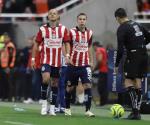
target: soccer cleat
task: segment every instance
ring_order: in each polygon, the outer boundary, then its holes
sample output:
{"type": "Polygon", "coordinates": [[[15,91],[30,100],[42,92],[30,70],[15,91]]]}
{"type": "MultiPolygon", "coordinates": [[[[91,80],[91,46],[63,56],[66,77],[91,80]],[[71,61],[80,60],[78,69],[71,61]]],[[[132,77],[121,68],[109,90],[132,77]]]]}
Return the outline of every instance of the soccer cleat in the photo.
{"type": "Polygon", "coordinates": [[[141,115],[139,113],[135,114],[132,112],[131,112],[127,118],[127,119],[132,120],[141,120],[141,115]]]}
{"type": "Polygon", "coordinates": [[[47,100],[42,100],[41,113],[41,115],[46,115],[47,113],[47,100]]]}
{"type": "Polygon", "coordinates": [[[50,105],[49,115],[54,116],[56,116],[55,109],[55,105],[50,105]]]}
{"type": "Polygon", "coordinates": [[[54,116],[56,116],[56,113],[55,112],[51,112],[50,110],[49,115],[54,116]]]}
{"type": "Polygon", "coordinates": [[[86,113],[85,111],[85,115],[89,117],[95,117],[95,116],[91,111],[87,111],[86,113]]]}
{"type": "Polygon", "coordinates": [[[61,107],[60,109],[60,113],[64,113],[65,112],[65,108],[61,107]]]}
{"type": "Polygon", "coordinates": [[[60,108],[56,107],[55,108],[55,113],[59,113],[60,112],[60,108]]]}
{"type": "Polygon", "coordinates": [[[71,116],[71,110],[69,109],[65,109],[65,111],[64,111],[66,116],[71,116]]]}

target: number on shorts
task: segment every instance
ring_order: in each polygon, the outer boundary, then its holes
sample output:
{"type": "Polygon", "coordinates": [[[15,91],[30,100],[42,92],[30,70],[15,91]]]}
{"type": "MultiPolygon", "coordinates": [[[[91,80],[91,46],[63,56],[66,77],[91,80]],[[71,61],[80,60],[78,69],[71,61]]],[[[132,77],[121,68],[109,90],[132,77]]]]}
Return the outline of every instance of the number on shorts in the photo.
{"type": "Polygon", "coordinates": [[[92,75],[91,68],[89,67],[86,68],[87,72],[87,75],[89,80],[91,81],[92,79],[92,75]]]}

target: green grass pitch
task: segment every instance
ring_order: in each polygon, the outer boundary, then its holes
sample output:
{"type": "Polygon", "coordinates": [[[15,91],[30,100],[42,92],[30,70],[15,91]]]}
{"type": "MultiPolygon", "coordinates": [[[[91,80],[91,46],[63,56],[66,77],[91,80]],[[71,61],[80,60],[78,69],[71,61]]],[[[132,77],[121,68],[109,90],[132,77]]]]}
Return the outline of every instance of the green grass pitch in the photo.
{"type": "Polygon", "coordinates": [[[57,114],[57,116],[48,116],[50,115],[45,116],[41,116],[40,113],[40,105],[38,104],[32,104],[12,103],[8,103],[0,102],[0,125],[134,125],[150,125],[150,115],[142,115],[142,120],[138,121],[134,120],[132,121],[123,119],[127,116],[128,112],[126,112],[123,118],[119,119],[113,119],[109,111],[109,105],[101,108],[93,106],[92,109],[96,116],[97,117],[91,118],[84,116],[84,107],[82,106],[72,106],[72,117],[64,116],[64,114],[57,114]],[[25,111],[17,111],[13,109],[16,107],[17,107],[25,109],[25,111]]]}

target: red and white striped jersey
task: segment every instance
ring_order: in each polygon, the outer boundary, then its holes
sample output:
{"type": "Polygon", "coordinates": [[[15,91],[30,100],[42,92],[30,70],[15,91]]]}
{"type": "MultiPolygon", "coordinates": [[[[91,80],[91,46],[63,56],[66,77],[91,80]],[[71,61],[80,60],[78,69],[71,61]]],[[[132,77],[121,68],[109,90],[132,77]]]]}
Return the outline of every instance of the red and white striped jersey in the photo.
{"type": "Polygon", "coordinates": [[[86,29],[85,32],[81,32],[78,28],[78,27],[71,29],[70,32],[70,36],[72,44],[71,57],[71,61],[72,61],[74,66],[85,66],[89,65],[89,47],[91,46],[92,42],[92,34],[93,34],[92,30],[86,29]]]}
{"type": "Polygon", "coordinates": [[[53,28],[50,27],[49,24],[48,24],[41,26],[38,33],[37,34],[36,38],[36,42],[40,44],[42,43],[41,58],[41,64],[49,64],[50,66],[59,67],[61,66],[61,55],[62,43],[65,42],[69,42],[69,35],[68,31],[66,27],[60,24],[57,27],[53,28]]]}

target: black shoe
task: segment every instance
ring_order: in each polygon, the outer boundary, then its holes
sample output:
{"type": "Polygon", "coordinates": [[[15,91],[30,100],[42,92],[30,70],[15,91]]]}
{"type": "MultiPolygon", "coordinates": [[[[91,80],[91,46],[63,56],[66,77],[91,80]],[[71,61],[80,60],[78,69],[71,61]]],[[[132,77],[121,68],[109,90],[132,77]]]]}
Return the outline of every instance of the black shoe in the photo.
{"type": "Polygon", "coordinates": [[[140,113],[134,114],[133,112],[131,113],[130,113],[127,119],[132,120],[141,120],[141,116],[140,113]]]}

